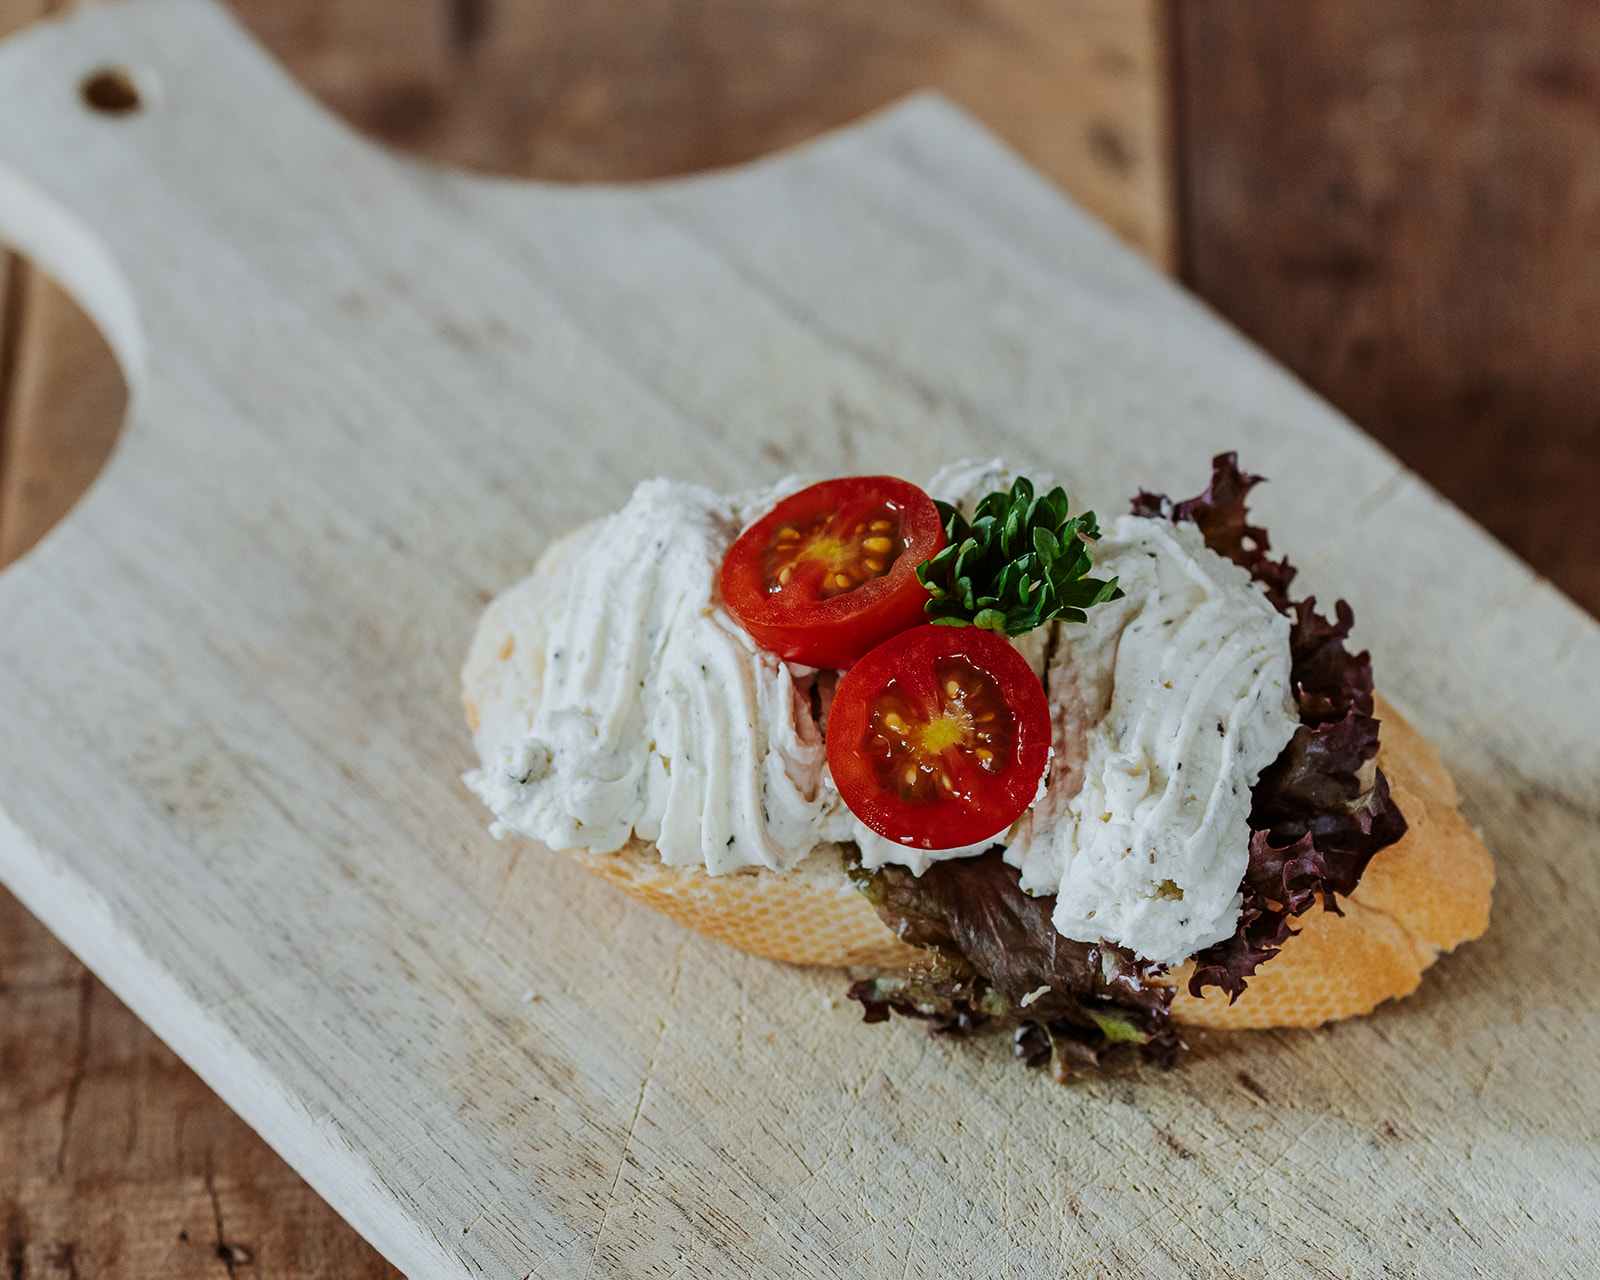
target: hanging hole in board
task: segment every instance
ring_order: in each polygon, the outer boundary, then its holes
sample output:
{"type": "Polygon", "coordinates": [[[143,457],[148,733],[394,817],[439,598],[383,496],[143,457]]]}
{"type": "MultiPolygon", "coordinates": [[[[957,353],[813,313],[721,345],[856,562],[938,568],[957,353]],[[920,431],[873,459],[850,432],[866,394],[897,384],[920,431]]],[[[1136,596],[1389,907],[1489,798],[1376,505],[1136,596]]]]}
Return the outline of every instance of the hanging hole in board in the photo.
{"type": "Polygon", "coordinates": [[[93,110],[105,115],[124,116],[137,112],[144,104],[138,83],[130,72],[123,68],[112,66],[98,69],[86,76],[81,83],[80,91],[83,101],[93,110]]]}

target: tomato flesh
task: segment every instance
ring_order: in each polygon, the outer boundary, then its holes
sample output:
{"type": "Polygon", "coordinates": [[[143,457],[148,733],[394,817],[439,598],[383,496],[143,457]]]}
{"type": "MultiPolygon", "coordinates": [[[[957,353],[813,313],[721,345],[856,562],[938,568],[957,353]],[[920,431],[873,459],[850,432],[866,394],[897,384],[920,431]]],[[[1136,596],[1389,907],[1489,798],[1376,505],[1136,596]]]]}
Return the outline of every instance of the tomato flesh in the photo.
{"type": "Polygon", "coordinates": [[[899,512],[885,505],[881,510],[857,513],[852,522],[841,529],[838,508],[778,525],[762,557],[764,587],[769,596],[786,590],[798,597],[808,596],[813,600],[828,600],[849,592],[867,582],[884,576],[906,549],[899,512]]]}
{"type": "Polygon", "coordinates": [[[904,846],[933,850],[970,845],[1002,834],[1033,802],[1049,759],[1051,723],[1043,688],[1026,660],[1004,639],[978,628],[927,625],[901,633],[869,653],[841,679],[828,719],[827,754],[834,781],[850,809],[872,830],[904,846]]]}
{"type": "Polygon", "coordinates": [[[917,487],[891,476],[848,477],[813,485],[785,499],[738,537],[724,561],[720,582],[723,600],[758,643],[788,660],[814,667],[844,669],[891,635],[923,622],[927,593],[915,576],[915,568],[944,547],[943,525],[931,499],[917,487]]]}
{"type": "Polygon", "coordinates": [[[934,802],[957,795],[973,795],[972,769],[991,775],[1002,773],[1011,761],[1016,719],[992,677],[960,658],[941,660],[933,669],[934,706],[930,709],[897,679],[891,679],[872,703],[868,729],[859,748],[872,767],[880,789],[893,790],[902,801],[934,802]]]}

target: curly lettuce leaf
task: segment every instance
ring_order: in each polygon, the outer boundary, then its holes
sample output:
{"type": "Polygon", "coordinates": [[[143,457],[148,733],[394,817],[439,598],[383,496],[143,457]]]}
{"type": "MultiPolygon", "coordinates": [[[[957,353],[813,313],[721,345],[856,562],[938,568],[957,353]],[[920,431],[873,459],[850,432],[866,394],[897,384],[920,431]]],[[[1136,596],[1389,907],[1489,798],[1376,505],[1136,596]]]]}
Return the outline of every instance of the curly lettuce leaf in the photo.
{"type": "Polygon", "coordinates": [[[1214,457],[1211,482],[1201,495],[1176,503],[1164,495],[1141,490],[1131,505],[1133,515],[1167,518],[1175,523],[1192,522],[1198,525],[1208,547],[1247,569],[1265,588],[1274,606],[1286,611],[1288,586],[1297,572],[1286,559],[1275,562],[1269,558],[1270,543],[1265,529],[1248,524],[1245,500],[1249,491],[1264,478],[1244,473],[1238,470],[1236,452],[1214,457]]]}
{"type": "Polygon", "coordinates": [[[866,1021],[883,1021],[891,1012],[928,1021],[932,1034],[961,1036],[1012,1029],[1020,1055],[1062,1071],[1072,1062],[1095,1061],[1109,1047],[1123,1043],[1139,1044],[1149,1057],[1169,1061],[1179,1044],[1169,1022],[1172,987],[1149,982],[1156,970],[1122,947],[1072,941],[1057,933],[1051,921],[1055,898],[1030,896],[1021,889],[1017,870],[1005,864],[998,846],[981,856],[937,862],[920,877],[893,863],[872,872],[855,866],[851,874],[885,923],[904,940],[928,950],[928,958],[910,971],[856,982],[847,994],[864,1005],[866,1021]]]}

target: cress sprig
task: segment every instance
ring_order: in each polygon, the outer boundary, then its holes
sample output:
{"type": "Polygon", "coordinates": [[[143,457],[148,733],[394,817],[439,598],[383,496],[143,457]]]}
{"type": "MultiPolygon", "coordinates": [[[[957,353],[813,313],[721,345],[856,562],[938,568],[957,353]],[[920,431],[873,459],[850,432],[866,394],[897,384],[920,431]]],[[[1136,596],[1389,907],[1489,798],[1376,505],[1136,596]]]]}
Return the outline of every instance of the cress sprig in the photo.
{"type": "Polygon", "coordinates": [[[1104,580],[1086,576],[1092,567],[1089,545],[1101,536],[1093,511],[1070,517],[1067,493],[1059,486],[1038,497],[1027,477],[1017,477],[1009,491],[992,491],[978,503],[971,524],[950,504],[936,501],[948,542],[944,549],[916,569],[918,579],[932,595],[924,607],[936,625],[974,625],[1013,638],[1056,618],[1084,623],[1090,606],[1123,597],[1116,578],[1104,580]]]}

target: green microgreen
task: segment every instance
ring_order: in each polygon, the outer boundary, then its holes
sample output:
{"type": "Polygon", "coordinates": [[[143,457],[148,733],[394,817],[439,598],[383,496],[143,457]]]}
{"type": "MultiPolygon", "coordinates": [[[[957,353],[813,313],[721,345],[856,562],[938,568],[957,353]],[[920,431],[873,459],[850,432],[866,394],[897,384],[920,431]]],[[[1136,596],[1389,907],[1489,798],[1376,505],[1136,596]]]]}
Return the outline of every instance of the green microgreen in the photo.
{"type": "Polygon", "coordinates": [[[979,501],[970,524],[951,504],[935,501],[946,533],[947,547],[917,568],[917,577],[931,595],[924,608],[936,625],[974,625],[1008,637],[1017,637],[1056,618],[1084,623],[1090,606],[1123,597],[1115,578],[1104,580],[1086,576],[1092,567],[1090,546],[1100,535],[1093,511],[1070,517],[1067,493],[1059,486],[1037,497],[1029,479],[1018,477],[1009,491],[994,491],[979,501]]]}

